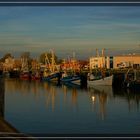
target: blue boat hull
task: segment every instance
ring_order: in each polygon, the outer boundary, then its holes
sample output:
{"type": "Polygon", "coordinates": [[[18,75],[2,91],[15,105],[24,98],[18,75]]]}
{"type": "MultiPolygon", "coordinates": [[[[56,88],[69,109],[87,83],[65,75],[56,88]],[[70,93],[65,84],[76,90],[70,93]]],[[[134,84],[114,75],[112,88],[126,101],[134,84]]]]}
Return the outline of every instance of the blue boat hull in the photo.
{"type": "Polygon", "coordinates": [[[70,88],[81,88],[81,86],[77,84],[75,84],[71,82],[67,82],[63,83],[63,84],[70,88]]]}
{"type": "Polygon", "coordinates": [[[61,78],[61,81],[64,82],[72,82],[78,80],[80,80],[80,77],[78,76],[69,76],[61,78]]]}
{"type": "Polygon", "coordinates": [[[58,78],[59,77],[59,73],[54,73],[56,74],[52,74],[46,77],[42,77],[42,80],[45,81],[50,81],[58,78]]]}

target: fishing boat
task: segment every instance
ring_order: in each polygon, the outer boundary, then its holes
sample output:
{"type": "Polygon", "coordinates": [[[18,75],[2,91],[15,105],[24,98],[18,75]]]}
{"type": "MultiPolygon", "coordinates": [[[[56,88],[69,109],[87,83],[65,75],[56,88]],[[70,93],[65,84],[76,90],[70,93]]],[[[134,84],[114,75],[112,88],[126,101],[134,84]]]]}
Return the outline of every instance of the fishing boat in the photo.
{"type": "Polygon", "coordinates": [[[68,86],[66,87],[75,88],[79,88],[80,90],[81,86],[81,85],[73,83],[74,82],[65,82],[62,84],[68,86]]]}
{"type": "Polygon", "coordinates": [[[9,70],[10,78],[19,78],[19,74],[20,74],[19,70],[15,69],[14,69],[10,71],[9,70]]]}
{"type": "Polygon", "coordinates": [[[22,71],[20,74],[20,79],[22,79],[26,80],[30,79],[29,72],[27,71],[22,71]]]}
{"type": "Polygon", "coordinates": [[[81,82],[80,76],[76,75],[66,75],[65,77],[65,73],[63,74],[62,75],[61,82],[68,83],[68,82],[71,83],[75,84],[80,85],[80,80],[81,82]]]}
{"type": "Polygon", "coordinates": [[[61,82],[66,83],[71,83],[79,85],[81,84],[81,80],[80,75],[76,73],[76,70],[78,66],[77,67],[77,62],[75,58],[75,56],[73,53],[73,59],[71,60],[69,60],[69,67],[71,67],[71,72],[72,70],[71,74],[68,74],[66,70],[62,73],[62,75],[61,82]]]}
{"type": "MultiPolygon", "coordinates": [[[[96,69],[96,71],[97,75],[93,75],[92,70],[91,68],[90,71],[88,74],[87,81],[87,85],[90,86],[100,85],[105,86],[112,86],[113,82],[113,75],[108,75],[108,77],[105,73],[105,67],[106,69],[105,65],[106,65],[104,58],[105,57],[104,53],[104,49],[102,49],[102,54],[101,59],[102,57],[101,62],[103,62],[99,65],[101,65],[99,69],[96,69]]],[[[99,55],[97,48],[96,50],[96,55],[98,59],[99,55]]]]}
{"type": "Polygon", "coordinates": [[[45,60],[47,67],[44,71],[42,79],[44,81],[58,81],[59,77],[60,77],[60,73],[57,66],[56,65],[54,53],[55,52],[51,51],[52,56],[51,57],[51,62],[49,61],[47,53],[45,55],[45,60]]]}
{"type": "Polygon", "coordinates": [[[32,73],[31,78],[33,80],[40,80],[41,78],[40,74],[37,70],[35,73],[32,73]]]}
{"type": "Polygon", "coordinates": [[[3,74],[3,76],[8,78],[9,76],[10,78],[10,74],[9,71],[4,71],[3,74]]]}
{"type": "Polygon", "coordinates": [[[56,72],[52,73],[54,72],[50,73],[50,71],[48,74],[44,74],[44,75],[42,79],[42,80],[47,81],[58,81],[59,72],[56,72]]]}
{"type": "Polygon", "coordinates": [[[124,84],[123,82],[123,87],[126,88],[133,90],[140,90],[140,70],[131,68],[132,69],[128,69],[127,73],[125,75],[124,84]]]}
{"type": "Polygon", "coordinates": [[[63,84],[69,87],[78,87],[79,89],[80,85],[80,77],[76,75],[68,75],[66,71],[62,73],[62,78],[60,79],[62,84],[63,84]]]}
{"type": "Polygon", "coordinates": [[[87,81],[87,85],[90,86],[100,85],[107,86],[112,86],[113,80],[113,75],[106,77],[98,78],[94,77],[96,78],[88,79],[87,81]]]}
{"type": "Polygon", "coordinates": [[[31,78],[30,72],[29,71],[28,58],[27,56],[23,56],[21,59],[21,65],[22,63],[21,70],[19,78],[20,76],[20,80],[21,79],[27,80],[31,78]]]}

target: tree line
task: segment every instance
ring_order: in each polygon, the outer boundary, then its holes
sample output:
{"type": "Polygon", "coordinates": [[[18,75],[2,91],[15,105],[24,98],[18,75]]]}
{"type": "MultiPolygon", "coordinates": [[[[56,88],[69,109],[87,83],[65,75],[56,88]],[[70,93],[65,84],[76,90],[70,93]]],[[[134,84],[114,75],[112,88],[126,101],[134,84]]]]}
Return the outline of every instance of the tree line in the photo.
{"type": "MultiPolygon", "coordinates": [[[[39,62],[43,64],[45,64],[45,56],[47,53],[48,59],[51,63],[51,60],[52,54],[48,52],[44,53],[41,53],[39,57],[39,62]]],[[[31,58],[30,53],[31,52],[25,52],[21,54],[20,58],[27,58],[29,62],[32,62],[33,58],[31,58]]],[[[10,58],[14,58],[14,56],[10,53],[6,53],[1,59],[0,57],[0,62],[3,62],[4,63],[6,59],[10,57],[10,58]]],[[[62,63],[62,59],[58,59],[58,58],[54,53],[54,57],[55,61],[57,64],[62,63]]]]}

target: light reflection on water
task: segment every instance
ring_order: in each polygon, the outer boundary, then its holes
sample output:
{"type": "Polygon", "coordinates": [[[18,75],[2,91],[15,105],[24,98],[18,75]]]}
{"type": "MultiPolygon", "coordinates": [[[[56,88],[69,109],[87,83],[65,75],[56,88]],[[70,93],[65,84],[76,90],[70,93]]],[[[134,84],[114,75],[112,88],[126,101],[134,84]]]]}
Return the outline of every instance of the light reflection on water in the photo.
{"type": "Polygon", "coordinates": [[[62,134],[66,133],[70,134],[77,133],[93,134],[100,133],[139,133],[140,127],[140,112],[139,107],[140,95],[132,93],[129,91],[116,90],[109,86],[96,87],[84,89],[69,87],[65,85],[58,85],[55,83],[51,83],[35,81],[22,81],[18,79],[5,79],[5,118],[15,127],[21,132],[30,133],[42,133],[55,134],[57,133],[62,134]]]}

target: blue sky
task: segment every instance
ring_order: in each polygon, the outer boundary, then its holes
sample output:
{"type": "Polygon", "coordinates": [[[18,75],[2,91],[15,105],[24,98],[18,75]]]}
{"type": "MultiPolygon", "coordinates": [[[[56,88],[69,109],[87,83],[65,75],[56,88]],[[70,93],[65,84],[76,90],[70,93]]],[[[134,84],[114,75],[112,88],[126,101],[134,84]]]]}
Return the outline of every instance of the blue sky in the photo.
{"type": "Polygon", "coordinates": [[[112,55],[116,53],[124,53],[131,52],[140,53],[140,16],[140,9],[138,6],[132,7],[127,7],[119,6],[121,7],[101,6],[89,6],[77,7],[67,6],[59,7],[55,6],[30,7],[16,6],[18,7],[0,7],[0,51],[9,52],[9,51],[14,52],[29,51],[32,53],[39,53],[51,50],[52,48],[58,56],[64,56],[71,54],[72,56],[72,52],[76,52],[76,55],[83,57],[87,57],[95,54],[95,49],[97,48],[100,50],[105,47],[106,53],[112,55]]]}

